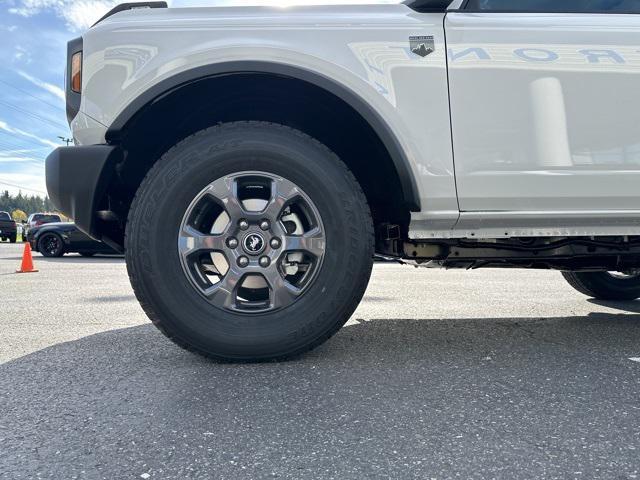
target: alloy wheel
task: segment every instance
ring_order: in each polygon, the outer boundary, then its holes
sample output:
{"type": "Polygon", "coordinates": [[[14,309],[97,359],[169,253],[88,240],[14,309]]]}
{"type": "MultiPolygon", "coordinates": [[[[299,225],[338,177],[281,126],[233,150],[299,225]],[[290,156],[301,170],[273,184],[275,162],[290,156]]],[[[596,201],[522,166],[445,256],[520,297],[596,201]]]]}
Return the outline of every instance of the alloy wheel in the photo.
{"type": "Polygon", "coordinates": [[[59,238],[55,235],[46,235],[41,242],[40,249],[44,251],[43,253],[47,253],[50,256],[55,256],[59,251],[61,247],[61,242],[59,238]]]}
{"type": "Polygon", "coordinates": [[[241,313],[262,313],[285,308],[296,302],[310,286],[320,269],[325,253],[325,231],[317,208],[301,188],[287,179],[264,172],[250,171],[226,176],[211,183],[194,198],[183,217],[178,238],[178,251],[183,270],[194,288],[210,303],[216,307],[241,313]]]}

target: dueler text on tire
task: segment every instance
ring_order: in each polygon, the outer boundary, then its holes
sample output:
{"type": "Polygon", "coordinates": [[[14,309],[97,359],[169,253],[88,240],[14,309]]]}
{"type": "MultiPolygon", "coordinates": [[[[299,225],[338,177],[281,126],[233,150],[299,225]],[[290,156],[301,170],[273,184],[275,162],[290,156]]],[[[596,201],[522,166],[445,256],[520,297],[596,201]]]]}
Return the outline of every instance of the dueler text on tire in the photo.
{"type": "Polygon", "coordinates": [[[634,300],[640,297],[640,274],[627,274],[604,272],[563,272],[563,276],[573,288],[587,296],[602,300],[610,300],[625,301],[634,300]]]}
{"type": "Polygon", "coordinates": [[[373,229],[369,208],[361,188],[347,167],[327,147],[297,130],[267,122],[235,122],[206,129],[183,140],[164,155],[147,174],[136,195],[128,219],[125,244],[127,267],[135,293],[152,322],[175,343],[209,357],[236,360],[264,360],[301,354],[325,341],[348,320],[363,296],[372,269],[373,229]]]}

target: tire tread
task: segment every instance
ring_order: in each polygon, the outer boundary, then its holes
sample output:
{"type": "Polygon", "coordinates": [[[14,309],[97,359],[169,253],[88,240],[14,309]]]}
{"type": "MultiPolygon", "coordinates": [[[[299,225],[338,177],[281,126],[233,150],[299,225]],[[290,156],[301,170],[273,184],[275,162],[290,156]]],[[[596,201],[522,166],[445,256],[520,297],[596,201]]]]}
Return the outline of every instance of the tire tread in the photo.
{"type": "Polygon", "coordinates": [[[585,295],[599,300],[616,301],[631,301],[640,298],[640,279],[617,280],[611,277],[605,272],[562,272],[563,278],[577,291],[585,295]],[[620,282],[631,282],[627,284],[620,282]]]}
{"type": "MultiPolygon", "coordinates": [[[[355,194],[357,214],[366,214],[366,247],[373,258],[374,250],[374,232],[372,215],[362,188],[349,168],[326,146],[312,137],[300,131],[287,126],[271,122],[257,121],[237,121],[214,126],[204,129],[185,138],[165,152],[146,174],[133,199],[129,213],[125,235],[125,255],[134,250],[135,242],[129,226],[143,221],[145,212],[141,206],[149,184],[162,170],[168,162],[172,161],[172,153],[191,140],[212,135],[219,131],[243,130],[249,127],[262,127],[281,130],[306,142],[311,142],[333,159],[351,185],[355,194]]],[[[146,298],[135,262],[127,261],[129,278],[141,306],[153,324],[170,340],[184,349],[207,358],[228,361],[249,362],[263,360],[256,357],[241,357],[235,358],[221,357],[186,342],[166,327],[161,316],[146,298]]],[[[345,322],[337,321],[329,330],[313,341],[294,351],[270,357],[272,361],[281,361],[296,357],[313,349],[326,341],[342,327],[345,322]]],[[[357,284],[350,298],[342,299],[343,309],[355,309],[368,285],[369,274],[357,278],[357,284]]],[[[213,149],[222,147],[214,144],[213,149]]]]}

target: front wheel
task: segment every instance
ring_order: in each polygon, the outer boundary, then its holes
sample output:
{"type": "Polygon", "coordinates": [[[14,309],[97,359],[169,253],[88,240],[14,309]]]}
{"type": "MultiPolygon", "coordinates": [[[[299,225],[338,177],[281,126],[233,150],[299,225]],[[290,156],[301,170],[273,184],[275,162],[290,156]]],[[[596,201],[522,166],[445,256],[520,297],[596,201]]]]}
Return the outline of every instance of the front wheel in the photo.
{"type": "Polygon", "coordinates": [[[209,128],[183,140],[160,159],[142,182],[129,213],[126,236],[126,262],[133,288],[148,316],[164,334],[181,346],[212,358],[236,360],[265,360],[301,354],[325,341],[349,319],[363,295],[372,270],[373,230],[369,208],[361,188],[347,167],[328,148],[299,131],[266,122],[237,122],[209,128]]]}
{"type": "Polygon", "coordinates": [[[61,257],[64,253],[64,244],[62,238],[58,234],[52,233],[44,233],[38,241],[38,250],[43,256],[48,257],[61,257]]]}
{"type": "Polygon", "coordinates": [[[572,287],[581,293],[590,297],[602,300],[623,301],[628,301],[640,298],[640,272],[628,272],[624,273],[612,272],[563,272],[564,277],[572,287]]]}
{"type": "Polygon", "coordinates": [[[9,239],[10,243],[16,243],[17,239],[17,235],[13,234],[15,235],[10,236],[9,239]]]}

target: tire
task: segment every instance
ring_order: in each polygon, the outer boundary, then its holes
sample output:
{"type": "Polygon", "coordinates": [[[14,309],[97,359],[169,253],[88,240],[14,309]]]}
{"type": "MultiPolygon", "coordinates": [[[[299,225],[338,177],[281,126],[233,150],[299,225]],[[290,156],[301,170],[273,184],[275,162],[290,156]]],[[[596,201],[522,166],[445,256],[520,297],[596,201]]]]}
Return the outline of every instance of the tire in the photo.
{"type": "Polygon", "coordinates": [[[584,295],[600,300],[621,301],[631,301],[640,298],[640,275],[630,276],[627,278],[619,278],[607,272],[563,272],[563,276],[572,287],[584,295]]]}
{"type": "Polygon", "coordinates": [[[319,142],[296,130],[268,122],[234,122],[205,129],[183,140],[162,156],[145,177],[137,192],[130,210],[126,229],[125,252],[127,268],[135,294],[152,322],[169,338],[183,348],[214,359],[237,361],[260,361],[297,356],[325,342],[347,321],[361,300],[369,280],[373,262],[373,229],[371,215],[363,192],[352,174],[336,155],[319,142]],[[326,236],[322,260],[306,290],[292,303],[285,307],[260,313],[227,310],[211,304],[196,288],[183,267],[182,257],[178,250],[178,235],[182,231],[185,215],[194,199],[212,182],[238,172],[264,172],[292,182],[302,190],[317,210],[326,236]]]}
{"type": "Polygon", "coordinates": [[[62,239],[58,234],[54,233],[45,233],[39,238],[38,243],[38,250],[43,256],[51,258],[60,257],[64,255],[65,251],[64,247],[64,243],[62,239]]]}
{"type": "Polygon", "coordinates": [[[12,235],[14,236],[9,237],[10,243],[16,243],[17,239],[17,235],[12,235]]]}

